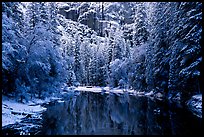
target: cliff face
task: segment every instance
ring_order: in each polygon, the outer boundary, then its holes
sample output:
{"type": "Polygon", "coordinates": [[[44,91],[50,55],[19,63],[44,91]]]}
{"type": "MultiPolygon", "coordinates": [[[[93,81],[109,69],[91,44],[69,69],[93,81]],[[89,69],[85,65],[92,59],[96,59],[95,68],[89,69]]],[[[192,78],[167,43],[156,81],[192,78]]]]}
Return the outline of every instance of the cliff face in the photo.
{"type": "Polygon", "coordinates": [[[108,21],[110,25],[112,21],[117,23],[121,25],[134,23],[134,9],[133,11],[134,5],[129,2],[124,2],[120,3],[116,2],[113,4],[95,4],[91,4],[87,2],[86,3],[84,2],[85,3],[80,3],[78,6],[74,7],[68,6],[64,6],[60,8],[59,9],[59,13],[67,18],[78,22],[88,26],[88,27],[97,32],[98,35],[104,36],[104,30],[102,29],[106,28],[107,24],[108,21]],[[102,32],[103,30],[103,34],[102,32]]]}

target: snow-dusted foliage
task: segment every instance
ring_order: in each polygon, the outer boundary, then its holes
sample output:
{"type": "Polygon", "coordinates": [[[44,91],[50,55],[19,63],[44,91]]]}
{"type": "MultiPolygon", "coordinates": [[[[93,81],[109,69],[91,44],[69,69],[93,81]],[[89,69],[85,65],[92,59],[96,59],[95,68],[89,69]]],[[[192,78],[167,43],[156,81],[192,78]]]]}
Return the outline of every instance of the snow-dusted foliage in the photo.
{"type": "Polygon", "coordinates": [[[18,77],[19,69],[21,65],[25,63],[24,59],[26,56],[26,48],[23,42],[26,39],[23,37],[23,33],[21,23],[23,19],[22,18],[22,13],[20,9],[20,3],[10,2],[5,2],[7,3],[2,3],[2,67],[3,87],[3,93],[9,94],[10,93],[14,91],[15,91],[15,81],[18,77]]]}
{"type": "Polygon", "coordinates": [[[181,92],[184,98],[188,97],[196,92],[200,92],[199,89],[199,68],[202,58],[200,54],[201,50],[201,34],[202,28],[200,24],[202,17],[201,18],[202,13],[201,8],[202,8],[202,4],[198,2],[183,2],[179,3],[177,2],[171,3],[149,3],[151,13],[150,11],[148,14],[149,18],[150,32],[151,35],[149,40],[151,43],[147,50],[149,55],[147,57],[146,64],[149,66],[145,73],[150,74],[147,78],[148,81],[151,81],[152,88],[153,88],[160,92],[167,93],[171,97],[175,95],[179,92],[181,92]]]}
{"type": "Polygon", "coordinates": [[[10,4],[6,2],[2,4],[4,5],[2,15],[3,22],[2,23],[3,29],[2,42],[3,48],[2,46],[3,58],[2,60],[3,68],[2,67],[4,85],[3,93],[7,94],[11,92],[16,94],[17,99],[23,100],[24,99],[28,100],[28,94],[32,99],[32,96],[40,97],[40,98],[52,93],[57,92],[61,83],[67,80],[67,66],[66,61],[62,56],[60,49],[59,40],[60,34],[56,33],[57,29],[56,21],[57,17],[56,16],[53,20],[52,16],[55,16],[54,11],[48,14],[49,10],[48,6],[52,3],[12,3],[10,4]],[[23,14],[19,8],[23,5],[28,7],[24,9],[26,14],[17,20],[18,16],[11,16],[9,11],[14,14],[15,12],[11,10],[19,10],[19,14],[23,14]],[[24,26],[18,27],[20,21],[23,21],[24,26]]]}
{"type": "Polygon", "coordinates": [[[196,2],[113,2],[68,2],[64,3],[46,2],[2,2],[2,62],[3,94],[15,93],[21,100],[26,99],[27,94],[31,96],[42,97],[60,90],[59,86],[65,83],[69,86],[76,85],[108,86],[126,88],[132,88],[138,91],[150,91],[163,93],[171,97],[179,93],[186,99],[196,92],[200,92],[200,64],[202,60],[201,53],[201,36],[202,28],[201,24],[202,16],[202,3],[196,2]]]}
{"type": "Polygon", "coordinates": [[[135,12],[134,24],[133,29],[133,42],[134,46],[138,46],[146,42],[148,37],[147,24],[147,20],[146,22],[147,18],[146,11],[145,7],[146,8],[144,3],[138,3],[137,5],[136,3],[135,12]]]}

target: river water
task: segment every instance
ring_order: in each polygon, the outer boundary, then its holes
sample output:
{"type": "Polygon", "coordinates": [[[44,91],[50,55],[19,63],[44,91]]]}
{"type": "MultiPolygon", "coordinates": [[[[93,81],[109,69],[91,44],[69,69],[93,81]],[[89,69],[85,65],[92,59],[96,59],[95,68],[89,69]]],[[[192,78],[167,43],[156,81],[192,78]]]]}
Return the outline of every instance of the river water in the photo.
{"type": "Polygon", "coordinates": [[[42,128],[40,134],[47,135],[115,135],[196,135],[201,133],[202,119],[195,116],[189,111],[185,108],[179,107],[173,104],[166,101],[153,100],[147,97],[141,96],[140,97],[126,93],[122,94],[110,93],[98,93],[92,92],[80,91],[64,97],[65,102],[53,102],[47,105],[47,111],[43,112],[43,117],[42,128]]]}

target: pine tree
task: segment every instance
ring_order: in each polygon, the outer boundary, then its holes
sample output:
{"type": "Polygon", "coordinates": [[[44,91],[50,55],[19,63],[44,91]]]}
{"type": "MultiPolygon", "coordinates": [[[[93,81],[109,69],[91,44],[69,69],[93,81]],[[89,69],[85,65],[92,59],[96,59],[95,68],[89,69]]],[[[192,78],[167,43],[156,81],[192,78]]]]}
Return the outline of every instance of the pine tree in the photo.
{"type": "Polygon", "coordinates": [[[97,59],[95,55],[92,55],[94,56],[90,59],[89,66],[89,84],[92,85],[96,85],[97,83],[97,69],[98,71],[97,66],[97,59]]]}
{"type": "Polygon", "coordinates": [[[39,14],[40,18],[39,17],[40,21],[40,23],[41,21],[44,26],[44,24],[48,24],[48,18],[49,20],[48,15],[48,10],[46,2],[39,2],[39,8],[40,16],[39,14]]]}
{"type": "Polygon", "coordinates": [[[91,56],[90,57],[90,52],[91,50],[89,46],[90,40],[88,38],[84,39],[84,40],[81,47],[81,51],[80,56],[81,54],[81,59],[83,63],[82,68],[83,66],[83,84],[88,85],[89,81],[89,70],[88,70],[90,58],[91,56]]]}
{"type": "Polygon", "coordinates": [[[74,73],[75,71],[77,81],[81,83],[81,73],[82,71],[81,66],[80,53],[81,39],[79,34],[77,34],[79,33],[75,34],[75,42],[74,47],[75,45],[74,50],[74,73]]]}
{"type": "Polygon", "coordinates": [[[176,47],[176,49],[172,47],[173,52],[174,54],[174,58],[171,58],[170,65],[170,74],[171,76],[169,80],[169,85],[170,93],[174,95],[176,93],[175,90],[176,89],[182,92],[182,96],[185,100],[186,99],[193,94],[200,91],[199,90],[200,86],[199,85],[199,77],[200,73],[199,70],[201,59],[201,54],[200,56],[201,50],[201,38],[202,26],[201,28],[202,13],[201,8],[202,10],[202,4],[198,2],[182,2],[177,5],[178,10],[175,13],[178,19],[176,23],[179,24],[173,28],[177,29],[177,33],[174,32],[175,36],[175,41],[172,46],[176,47]],[[176,52],[174,51],[179,48],[180,49],[176,52]],[[175,66],[177,65],[181,66],[179,67],[175,66]]]}
{"type": "Polygon", "coordinates": [[[139,2],[139,3],[136,4],[135,11],[135,19],[133,31],[133,42],[134,46],[138,46],[147,41],[149,33],[148,35],[147,27],[146,18],[147,18],[146,11],[146,9],[144,3],[139,2]]]}
{"type": "Polygon", "coordinates": [[[33,30],[37,23],[38,25],[39,22],[39,18],[40,12],[38,7],[39,3],[37,2],[32,2],[28,4],[26,12],[28,23],[31,30],[33,30]]]}

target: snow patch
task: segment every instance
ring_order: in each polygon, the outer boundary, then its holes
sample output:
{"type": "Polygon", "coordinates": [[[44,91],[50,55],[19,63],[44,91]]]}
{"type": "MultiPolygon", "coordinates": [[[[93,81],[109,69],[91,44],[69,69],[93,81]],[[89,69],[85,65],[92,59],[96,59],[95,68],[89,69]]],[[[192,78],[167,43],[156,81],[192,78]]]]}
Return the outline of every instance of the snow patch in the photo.
{"type": "Polygon", "coordinates": [[[5,125],[13,124],[17,122],[20,122],[22,118],[25,118],[27,114],[29,114],[33,115],[38,114],[46,110],[46,108],[42,107],[39,105],[33,106],[29,106],[29,104],[25,104],[19,103],[14,100],[10,99],[2,99],[2,126],[7,126],[5,125]]]}
{"type": "Polygon", "coordinates": [[[193,113],[195,115],[201,118],[202,118],[202,94],[200,94],[192,96],[190,100],[187,101],[187,105],[189,108],[193,113]]]}
{"type": "Polygon", "coordinates": [[[86,91],[97,92],[101,92],[102,90],[102,88],[98,87],[93,87],[89,86],[85,87],[80,86],[76,88],[73,90],[82,91],[86,91]]]}
{"type": "Polygon", "coordinates": [[[58,103],[62,103],[66,101],[59,100],[58,103]]]}
{"type": "Polygon", "coordinates": [[[84,87],[80,86],[76,88],[73,90],[80,91],[86,91],[100,93],[100,92],[111,93],[125,93],[123,92],[133,93],[136,91],[127,89],[122,89],[107,87],[100,87],[88,86],[84,87]]]}
{"type": "Polygon", "coordinates": [[[151,96],[155,94],[153,93],[155,92],[151,91],[145,94],[147,96],[151,96]]]}

